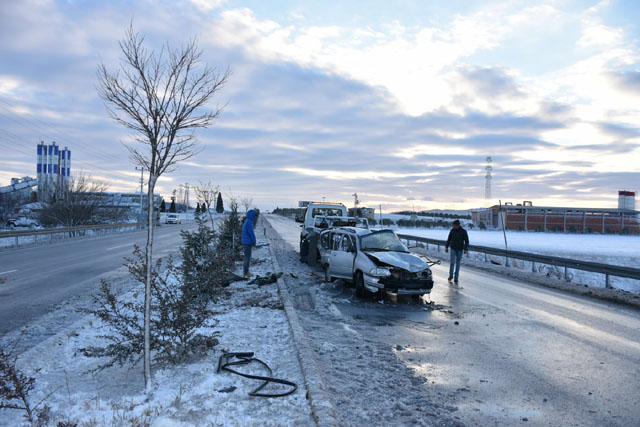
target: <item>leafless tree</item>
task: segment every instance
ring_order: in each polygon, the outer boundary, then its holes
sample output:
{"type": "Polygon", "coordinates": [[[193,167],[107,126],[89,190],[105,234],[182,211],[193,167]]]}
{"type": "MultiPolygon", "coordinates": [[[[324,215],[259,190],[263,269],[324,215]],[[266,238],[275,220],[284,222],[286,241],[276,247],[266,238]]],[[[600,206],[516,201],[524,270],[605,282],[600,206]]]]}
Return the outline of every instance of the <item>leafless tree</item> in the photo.
{"type": "Polygon", "coordinates": [[[244,207],[245,211],[245,213],[247,213],[253,204],[253,199],[250,197],[243,197],[240,202],[243,207],[244,207]]]}
{"type": "Polygon", "coordinates": [[[68,185],[59,193],[58,198],[54,200],[41,212],[40,217],[41,222],[46,225],[62,225],[67,227],[71,227],[101,222],[103,216],[105,211],[104,206],[104,194],[108,189],[108,185],[102,182],[96,181],[83,173],[71,175],[68,185]]]}
{"type": "Polygon", "coordinates": [[[214,185],[211,181],[205,183],[201,181],[195,189],[197,200],[203,205],[202,209],[206,209],[211,222],[212,230],[214,227],[214,223],[212,215],[210,209],[213,204],[216,200],[219,190],[219,186],[214,185]]]}
{"type": "Polygon", "coordinates": [[[197,153],[196,129],[209,127],[222,111],[222,107],[208,108],[208,103],[227,81],[230,75],[229,70],[221,72],[202,63],[201,54],[196,40],[191,40],[179,48],[172,48],[167,44],[159,52],[149,51],[143,45],[144,37],[134,31],[131,24],[119,46],[124,56],[120,65],[115,71],[110,71],[103,62],[98,69],[98,93],[105,103],[108,112],[113,120],[131,130],[137,142],[127,146],[133,162],[148,171],[148,229],[146,247],[145,318],[144,369],[145,387],[149,392],[151,385],[150,329],[151,283],[153,237],[154,191],[157,180],[163,173],[173,171],[179,162],[189,158],[197,153]]]}

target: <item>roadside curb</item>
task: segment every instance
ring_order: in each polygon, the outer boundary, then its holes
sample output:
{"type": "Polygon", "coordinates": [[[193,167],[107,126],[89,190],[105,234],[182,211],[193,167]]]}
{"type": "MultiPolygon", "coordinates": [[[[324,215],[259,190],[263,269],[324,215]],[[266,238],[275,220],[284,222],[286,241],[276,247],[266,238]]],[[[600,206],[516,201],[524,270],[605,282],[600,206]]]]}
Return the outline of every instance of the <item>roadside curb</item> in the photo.
{"type": "MultiPolygon", "coordinates": [[[[307,390],[307,396],[315,423],[319,426],[335,426],[339,425],[333,404],[329,398],[324,384],[321,377],[313,351],[309,342],[309,338],[301,324],[296,310],[287,289],[287,283],[283,280],[284,275],[276,280],[278,289],[290,327],[307,390]]],[[[271,244],[273,235],[277,233],[266,218],[262,219],[265,229],[266,237],[269,242],[269,248],[275,272],[283,272],[277,261],[276,255],[271,244]]]]}

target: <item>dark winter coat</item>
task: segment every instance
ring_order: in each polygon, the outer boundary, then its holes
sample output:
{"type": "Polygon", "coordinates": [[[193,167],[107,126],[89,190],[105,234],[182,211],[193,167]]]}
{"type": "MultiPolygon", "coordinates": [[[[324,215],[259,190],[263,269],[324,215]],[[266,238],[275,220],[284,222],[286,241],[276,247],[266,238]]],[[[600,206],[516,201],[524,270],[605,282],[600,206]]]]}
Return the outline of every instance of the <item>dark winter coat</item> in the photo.
{"type": "Polygon", "coordinates": [[[254,232],[254,219],[256,215],[256,211],[252,209],[247,212],[247,217],[243,224],[242,230],[241,243],[245,245],[256,245],[256,238],[254,232]]]}
{"type": "Polygon", "coordinates": [[[455,250],[467,250],[469,244],[469,240],[467,232],[464,228],[460,227],[459,229],[451,229],[447,240],[446,247],[455,250]]]}

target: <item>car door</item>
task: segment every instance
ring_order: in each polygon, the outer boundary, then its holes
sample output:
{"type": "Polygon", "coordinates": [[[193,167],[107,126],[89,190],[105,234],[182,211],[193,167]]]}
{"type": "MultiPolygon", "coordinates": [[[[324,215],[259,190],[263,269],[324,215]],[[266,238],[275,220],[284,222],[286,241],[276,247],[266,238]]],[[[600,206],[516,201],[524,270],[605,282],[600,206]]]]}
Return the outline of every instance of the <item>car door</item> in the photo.
{"type": "Polygon", "coordinates": [[[345,233],[335,233],[338,235],[334,240],[334,249],[332,254],[331,271],[334,276],[352,280],[352,270],[355,253],[353,240],[351,236],[345,233]]]}

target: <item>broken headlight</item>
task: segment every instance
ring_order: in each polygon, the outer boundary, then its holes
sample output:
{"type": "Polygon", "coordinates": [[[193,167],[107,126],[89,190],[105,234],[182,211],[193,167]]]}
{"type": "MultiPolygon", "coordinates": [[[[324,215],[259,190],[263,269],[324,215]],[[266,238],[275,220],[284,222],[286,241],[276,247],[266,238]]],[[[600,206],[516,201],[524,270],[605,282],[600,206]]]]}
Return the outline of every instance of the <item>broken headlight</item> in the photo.
{"type": "Polygon", "coordinates": [[[390,269],[386,268],[374,268],[370,270],[369,274],[370,276],[383,277],[387,277],[391,275],[390,269]]]}

